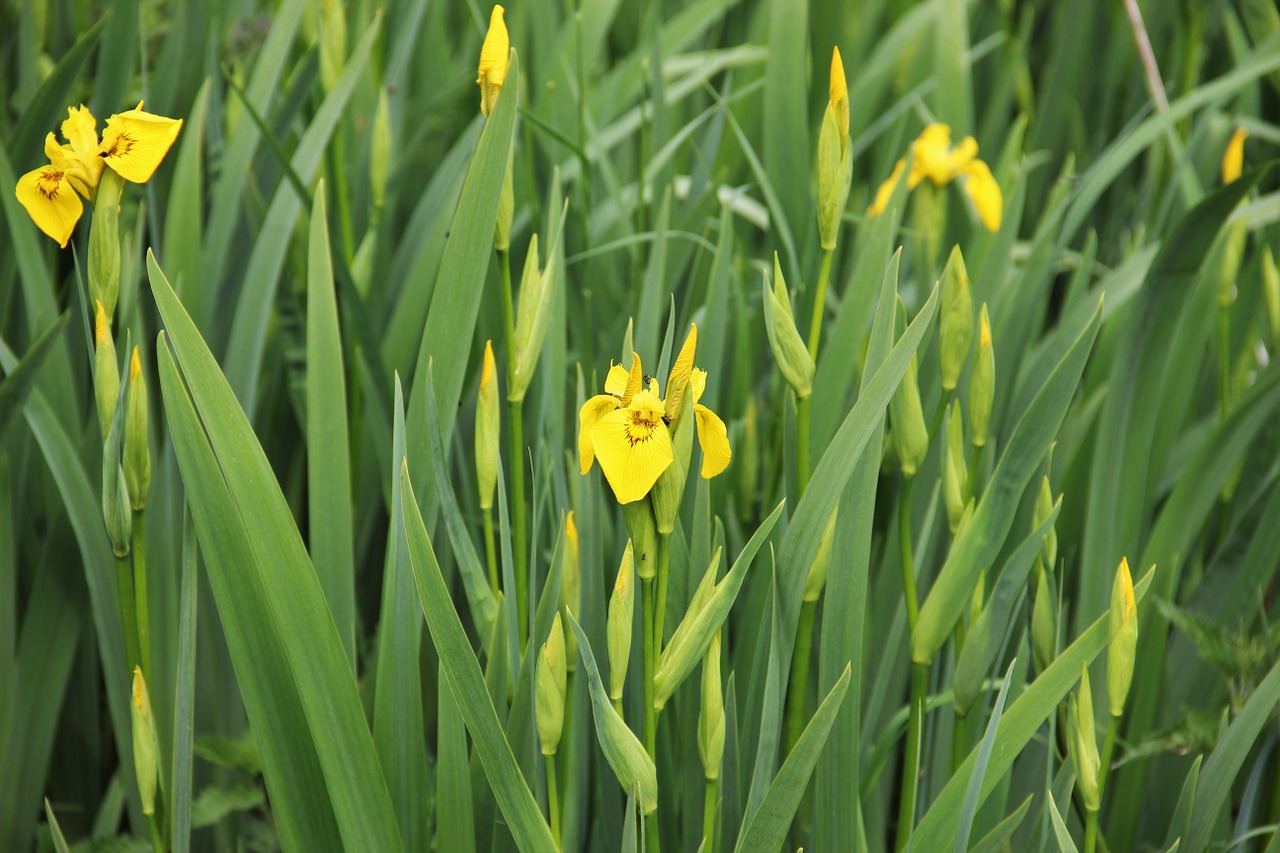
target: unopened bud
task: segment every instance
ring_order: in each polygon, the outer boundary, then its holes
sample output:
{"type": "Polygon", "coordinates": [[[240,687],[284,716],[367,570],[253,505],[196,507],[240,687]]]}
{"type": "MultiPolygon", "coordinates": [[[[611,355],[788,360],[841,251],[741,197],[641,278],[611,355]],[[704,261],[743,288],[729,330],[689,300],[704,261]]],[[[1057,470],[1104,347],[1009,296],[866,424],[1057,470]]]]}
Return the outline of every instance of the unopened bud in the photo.
{"type": "Polygon", "coordinates": [[[345,64],[346,44],[346,28],[345,11],[340,0],[325,0],[321,4],[320,33],[319,46],[321,81],[326,93],[332,90],[341,76],[345,64]]]}
{"type": "Polygon", "coordinates": [[[784,378],[801,400],[811,396],[815,365],[796,327],[784,278],[775,251],[773,285],[771,290],[766,279],[762,284],[766,330],[771,348],[784,378]]]}
{"type": "Polygon", "coordinates": [[[1110,715],[1117,718],[1122,715],[1133,676],[1138,635],[1137,609],[1132,579],[1126,558],[1122,558],[1116,573],[1112,590],[1109,624],[1109,635],[1107,661],[1108,669],[1108,696],[1110,715]]]}
{"type": "Polygon", "coordinates": [[[548,639],[541,647],[536,676],[536,720],[541,749],[543,755],[554,755],[558,748],[563,726],[564,710],[567,688],[567,665],[565,641],[560,614],[556,612],[548,639]]]}
{"type": "Polygon", "coordinates": [[[1036,572],[1036,586],[1032,614],[1031,632],[1034,652],[1041,672],[1056,658],[1056,612],[1049,572],[1039,565],[1040,571],[1036,572]]]}
{"type": "Polygon", "coordinates": [[[807,577],[802,601],[809,602],[817,602],[825,586],[829,572],[836,527],[836,521],[839,510],[838,500],[825,527],[807,577]]]}
{"type": "MultiPolygon", "coordinates": [[[[564,542],[561,558],[561,579],[562,605],[570,612],[574,614],[580,613],[581,593],[581,580],[579,538],[574,512],[570,511],[566,516],[564,542]]],[[[566,638],[567,652],[567,664],[569,672],[576,671],[577,661],[576,641],[571,632],[566,638]]]]}
{"type": "Polygon", "coordinates": [[[725,732],[723,698],[721,690],[720,652],[721,640],[718,632],[711,642],[703,662],[702,677],[702,702],[698,722],[698,745],[706,780],[718,779],[724,748],[725,732]]]}
{"type": "Polygon", "coordinates": [[[370,188],[374,208],[379,211],[384,205],[386,188],[390,174],[392,157],[391,148],[391,132],[388,97],[386,87],[381,87],[379,93],[378,107],[375,115],[370,142],[370,188]]]}
{"type": "Polygon", "coordinates": [[[943,493],[950,529],[954,536],[957,531],[964,513],[965,503],[965,492],[968,474],[966,465],[962,418],[959,401],[953,401],[947,418],[943,465],[943,493]]]}
{"type": "Polygon", "coordinates": [[[1229,141],[1222,158],[1221,169],[1223,183],[1227,184],[1235,181],[1240,177],[1243,167],[1243,153],[1244,143],[1248,135],[1246,128],[1240,127],[1235,130],[1229,141]]]}
{"type": "Polygon", "coordinates": [[[124,433],[123,469],[133,511],[145,508],[151,476],[148,436],[148,405],[146,381],[141,365],[138,347],[134,347],[130,362],[129,384],[126,393],[124,433]]]}
{"type": "Polygon", "coordinates": [[[95,398],[102,437],[105,442],[114,414],[119,394],[120,374],[113,337],[111,331],[109,318],[102,301],[96,303],[95,334],[95,365],[94,376],[95,398]]]}
{"type": "MultiPolygon", "coordinates": [[[[1032,529],[1036,530],[1049,518],[1053,511],[1055,503],[1048,476],[1044,476],[1042,480],[1040,489],[1037,496],[1033,514],[1032,529]]],[[[1056,567],[1057,547],[1056,527],[1051,527],[1045,537],[1043,547],[1043,557],[1044,565],[1052,568],[1056,567]]]]}
{"type": "Polygon", "coordinates": [[[479,388],[475,421],[475,459],[478,489],[479,508],[487,510],[492,508],[499,464],[499,443],[500,413],[498,400],[496,368],[491,339],[486,342],[479,388]]]}
{"type": "Polygon", "coordinates": [[[113,169],[104,169],[98,184],[94,205],[87,264],[88,283],[90,299],[103,305],[108,322],[112,319],[118,298],[122,264],[119,235],[119,211],[123,180],[113,169]]]}
{"type": "MultiPolygon", "coordinates": [[[[653,708],[661,711],[670,697],[694,669],[704,654],[713,635],[719,631],[733,598],[725,596],[717,598],[718,586],[715,582],[723,549],[717,549],[710,564],[692,598],[686,613],[664,649],[658,662],[653,682],[654,691],[653,708]]],[[[720,585],[730,582],[730,575],[720,585]]],[[[740,585],[741,576],[735,578],[740,585]]]]}
{"type": "Polygon", "coordinates": [[[133,748],[136,776],[143,814],[150,815],[154,813],[158,782],[159,748],[157,731],[148,692],[141,668],[136,666],[133,673],[131,711],[133,748]]]}
{"type": "Polygon", "coordinates": [[[1079,691],[1072,695],[1069,704],[1069,745],[1071,756],[1077,772],[1077,783],[1086,811],[1095,812],[1100,808],[1101,795],[1099,777],[1100,760],[1097,747],[1093,708],[1087,666],[1083,666],[1079,691]]]}
{"type": "Polygon", "coordinates": [[[994,374],[994,357],[990,322],[986,302],[980,308],[978,350],[974,366],[970,377],[969,396],[969,407],[971,440],[974,447],[984,447],[987,441],[990,416],[993,404],[995,379],[994,374]]]}
{"type": "Polygon", "coordinates": [[[830,97],[821,125],[818,146],[817,168],[818,182],[818,217],[821,247],[825,251],[834,251],[850,188],[852,169],[852,148],[849,137],[849,106],[847,85],[839,50],[834,48],[829,83],[830,97]]]}
{"type": "Polygon", "coordinates": [[[609,696],[615,703],[622,699],[630,653],[633,629],[634,599],[634,567],[632,543],[628,540],[609,602],[606,629],[606,635],[609,664],[609,696]]]}
{"type": "MultiPolygon", "coordinates": [[[[925,422],[919,393],[916,358],[914,354],[900,383],[891,400],[889,410],[894,446],[903,474],[908,478],[914,476],[928,449],[928,428],[925,422]]],[[[906,328],[905,308],[899,296],[897,307],[897,327],[900,335],[906,328]]]]}
{"type": "Polygon", "coordinates": [[[973,296],[969,278],[959,246],[955,246],[942,275],[942,300],[940,322],[940,344],[939,348],[941,385],[944,391],[951,391],[955,389],[969,354],[973,332],[973,296]]]}
{"type": "Polygon", "coordinates": [[[651,502],[647,498],[622,505],[623,517],[631,540],[637,575],[642,579],[651,579],[656,576],[657,566],[657,529],[651,502]]]}

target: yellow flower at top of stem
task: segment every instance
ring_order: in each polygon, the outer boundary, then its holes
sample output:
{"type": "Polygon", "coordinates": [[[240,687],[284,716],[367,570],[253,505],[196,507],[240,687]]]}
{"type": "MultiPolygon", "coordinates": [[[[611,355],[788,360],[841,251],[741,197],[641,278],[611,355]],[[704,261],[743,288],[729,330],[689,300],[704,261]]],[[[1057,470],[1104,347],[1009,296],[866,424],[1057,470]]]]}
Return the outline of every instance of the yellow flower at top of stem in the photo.
{"type": "Polygon", "coordinates": [[[628,504],[645,498],[664,471],[676,460],[671,434],[678,420],[691,409],[684,404],[686,394],[691,394],[698,441],[703,451],[702,477],[709,479],[724,471],[732,457],[725,424],[715,413],[698,402],[705,387],[706,373],[693,367],[697,328],[693,326],[688,339],[674,362],[663,399],[656,379],[644,376],[641,358],[634,352],[630,370],[613,364],[605,381],[605,394],[590,397],[580,409],[579,453],[581,473],[588,473],[597,459],[619,503],[628,504]]]}
{"type": "Polygon", "coordinates": [[[951,128],[946,124],[934,123],[927,126],[910,146],[911,162],[908,172],[906,158],[899,159],[890,176],[879,188],[867,212],[872,216],[878,216],[883,212],[900,177],[907,170],[908,189],[913,190],[923,181],[927,179],[936,186],[942,187],[959,179],[984,227],[993,232],[999,229],[1003,214],[1003,197],[998,183],[985,162],[977,158],[978,145],[974,137],[966,137],[953,147],[951,143],[951,128]]]}
{"type": "Polygon", "coordinates": [[[510,42],[504,18],[504,7],[496,4],[492,10],[489,26],[482,47],[479,61],[477,83],[481,88],[481,110],[483,115],[488,116],[491,112],[505,80],[509,63],[510,42]]]}

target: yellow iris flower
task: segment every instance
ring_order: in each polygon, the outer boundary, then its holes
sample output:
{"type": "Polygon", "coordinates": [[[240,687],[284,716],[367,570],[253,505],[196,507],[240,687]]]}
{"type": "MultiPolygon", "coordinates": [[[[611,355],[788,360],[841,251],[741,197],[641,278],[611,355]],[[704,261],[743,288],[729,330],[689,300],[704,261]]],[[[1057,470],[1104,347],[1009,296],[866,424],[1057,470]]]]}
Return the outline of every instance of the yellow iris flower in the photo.
{"type": "MultiPolygon", "coordinates": [[[[950,127],[940,122],[928,125],[911,145],[911,166],[907,178],[908,190],[914,190],[925,178],[940,187],[962,178],[962,185],[985,228],[993,232],[999,229],[1003,212],[1003,200],[1000,188],[986,163],[977,158],[978,146],[973,137],[966,137],[952,147],[950,127]]],[[[890,176],[879,188],[867,212],[872,216],[878,216],[884,211],[898,181],[907,167],[906,158],[897,161],[890,176]]]]}
{"type": "Polygon", "coordinates": [[[698,439],[704,453],[700,476],[708,480],[727,468],[732,454],[724,422],[712,411],[698,402],[705,388],[706,372],[692,366],[697,334],[695,324],[672,368],[663,400],[656,379],[644,376],[640,356],[634,353],[630,371],[619,365],[612,365],[605,382],[605,394],[590,397],[580,410],[579,452],[581,473],[588,473],[597,459],[619,503],[627,504],[645,498],[675,457],[670,430],[686,409],[682,401],[691,395],[698,439]]]}
{"type": "Polygon", "coordinates": [[[481,88],[481,110],[483,115],[488,116],[504,83],[508,68],[510,47],[508,32],[504,20],[504,7],[496,4],[492,9],[489,27],[482,46],[478,68],[477,82],[481,88]]]}
{"type": "Polygon", "coordinates": [[[1243,167],[1243,147],[1248,134],[1245,128],[1241,127],[1236,129],[1229,141],[1221,162],[1221,171],[1223,183],[1227,184],[1235,181],[1240,177],[1243,167]]]}
{"type": "Polygon", "coordinates": [[[109,117],[101,141],[97,133],[97,121],[85,106],[68,108],[68,118],[61,124],[61,133],[67,144],[59,144],[52,132],[46,137],[45,152],[51,163],[23,175],[18,182],[15,194],[41,230],[65,248],[84,207],[78,195],[93,200],[104,168],[109,166],[124,179],[136,183],[146,182],[166,155],[182,126],[182,121],[143,112],[141,101],[137,108],[109,117]]]}

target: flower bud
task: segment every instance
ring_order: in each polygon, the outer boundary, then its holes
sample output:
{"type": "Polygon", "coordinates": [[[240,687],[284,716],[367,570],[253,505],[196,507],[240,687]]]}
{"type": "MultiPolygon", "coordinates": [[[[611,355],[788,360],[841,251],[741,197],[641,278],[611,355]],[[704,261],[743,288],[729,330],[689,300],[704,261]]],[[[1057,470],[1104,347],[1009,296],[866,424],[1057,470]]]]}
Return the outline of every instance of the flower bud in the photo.
{"type": "Polygon", "coordinates": [[[565,641],[560,614],[556,612],[548,639],[541,647],[536,674],[536,720],[542,755],[555,755],[562,732],[567,685],[567,665],[565,641]]]}
{"type": "Polygon", "coordinates": [[[718,586],[715,581],[723,549],[718,549],[693,596],[686,613],[662,652],[654,677],[653,708],[661,711],[670,697],[692,671],[704,654],[712,636],[719,631],[732,603],[732,596],[717,596],[720,587],[733,581],[740,587],[745,566],[740,569],[737,575],[729,576],[718,586]]]}
{"type": "Polygon", "coordinates": [[[391,134],[389,104],[386,88],[382,87],[379,91],[379,98],[370,140],[370,188],[374,208],[379,211],[384,205],[386,187],[391,169],[391,134]]]}
{"type": "Polygon", "coordinates": [[[480,509],[492,509],[499,464],[499,445],[500,413],[498,400],[496,368],[491,339],[486,342],[479,388],[475,421],[475,459],[480,509]]]}
{"type": "Polygon", "coordinates": [[[1224,152],[1221,165],[1222,183],[1227,184],[1235,181],[1240,177],[1243,166],[1243,147],[1248,134],[1246,128],[1240,127],[1235,130],[1224,152]]]}
{"type": "Polygon", "coordinates": [[[721,690],[720,654],[721,639],[718,632],[712,640],[703,663],[702,676],[702,701],[698,722],[698,745],[706,779],[713,781],[718,778],[723,755],[725,732],[723,698],[721,690]]]}
{"type": "Polygon", "coordinates": [[[148,405],[146,381],[141,366],[138,347],[134,347],[130,363],[129,383],[126,392],[124,435],[123,470],[133,510],[141,511],[145,506],[148,495],[151,473],[148,438],[148,405]]]}
{"type": "Polygon", "coordinates": [[[1032,614],[1031,632],[1034,651],[1039,669],[1043,671],[1056,658],[1056,609],[1049,572],[1039,565],[1040,571],[1036,572],[1037,579],[1032,614]]]}
{"type": "Polygon", "coordinates": [[[511,229],[514,213],[513,165],[514,144],[509,148],[506,167],[500,194],[495,226],[495,240],[494,247],[496,251],[505,252],[509,250],[511,229]]]}
{"type": "Polygon", "coordinates": [[[668,420],[674,460],[660,475],[651,492],[658,534],[671,534],[674,530],[688,476],[695,428],[694,393],[690,386],[697,341],[697,327],[695,323],[691,328],[672,366],[666,387],[665,411],[668,420]]]}
{"type": "Polygon", "coordinates": [[[817,602],[826,584],[830,566],[839,505],[838,500],[825,527],[807,577],[802,601],[809,602],[817,602]]]}
{"type": "Polygon", "coordinates": [[[609,696],[615,702],[621,702],[629,660],[633,629],[634,599],[634,561],[631,541],[628,540],[609,602],[606,629],[607,649],[610,668],[609,675],[609,696]]]}
{"type": "Polygon", "coordinates": [[[102,302],[98,301],[96,305],[95,334],[95,366],[94,375],[95,397],[102,436],[105,442],[114,415],[119,395],[120,373],[109,318],[102,302]]]}
{"type": "Polygon", "coordinates": [[[346,31],[345,9],[341,0],[322,0],[320,8],[319,59],[321,81],[325,92],[331,92],[342,74],[345,62],[347,36],[346,31]]]}
{"type": "Polygon", "coordinates": [[[970,611],[969,616],[971,624],[978,619],[985,607],[986,601],[985,597],[986,587],[986,569],[980,571],[970,596],[970,611]]]}
{"type": "Polygon", "coordinates": [[[647,498],[622,505],[623,517],[631,540],[637,575],[642,579],[651,579],[656,576],[657,558],[657,529],[651,502],[647,498]]]}
{"type": "Polygon", "coordinates": [[[942,299],[940,323],[940,344],[939,348],[941,385],[944,391],[954,391],[969,354],[973,330],[973,301],[970,281],[960,249],[957,244],[953,249],[942,276],[942,299]]]}
{"type": "MultiPolygon", "coordinates": [[[[570,511],[566,516],[565,525],[564,545],[561,556],[561,579],[562,605],[572,614],[580,613],[581,585],[579,538],[574,512],[570,511]]],[[[566,638],[567,652],[567,664],[569,672],[576,671],[577,657],[576,641],[571,632],[566,638]]]]}
{"type": "Polygon", "coordinates": [[[771,290],[766,279],[762,284],[764,312],[767,335],[775,358],[785,379],[801,400],[811,396],[815,365],[796,327],[784,278],[775,251],[773,285],[771,290]]]}
{"type": "Polygon", "coordinates": [[[1133,675],[1138,635],[1137,611],[1132,579],[1126,558],[1122,558],[1116,573],[1112,590],[1109,624],[1109,635],[1107,661],[1108,673],[1108,697],[1110,714],[1114,717],[1122,716],[1133,675]]]}
{"type": "Polygon", "coordinates": [[[850,188],[852,167],[852,149],[849,137],[849,105],[847,84],[838,47],[833,50],[829,85],[830,97],[820,129],[817,163],[818,185],[818,217],[821,245],[824,251],[834,251],[850,188]]]}
{"type": "Polygon", "coordinates": [[[943,465],[943,494],[950,529],[953,535],[957,532],[965,507],[965,492],[968,474],[966,466],[962,416],[959,401],[953,401],[947,418],[943,465]]]}
{"type": "Polygon", "coordinates": [[[1079,691],[1071,696],[1069,707],[1069,749],[1077,774],[1077,782],[1086,811],[1096,812],[1099,808],[1101,796],[1099,777],[1100,760],[1097,747],[1093,708],[1087,666],[1083,666],[1079,691]]]}
{"type": "Polygon", "coordinates": [[[122,265],[119,235],[119,211],[123,180],[113,169],[104,169],[96,193],[91,227],[87,265],[88,283],[90,299],[103,305],[108,322],[112,319],[118,298],[122,265]]]}
{"type": "Polygon", "coordinates": [[[135,770],[143,814],[150,815],[154,813],[158,778],[159,758],[160,754],[157,731],[148,692],[141,668],[136,666],[133,673],[131,710],[135,770]]]}
{"type": "Polygon", "coordinates": [[[994,357],[990,324],[987,306],[984,302],[980,308],[978,352],[970,378],[969,393],[969,407],[971,440],[974,447],[984,447],[987,440],[990,415],[994,396],[994,357]]]}
{"type": "MultiPolygon", "coordinates": [[[[115,453],[106,453],[103,465],[103,479],[102,502],[104,520],[115,557],[122,559],[128,557],[131,545],[132,525],[132,517],[128,491],[126,486],[124,472],[119,460],[119,439],[115,439],[114,447],[115,453]]],[[[112,448],[112,442],[108,440],[108,448],[112,448]]]]}
{"type": "Polygon", "coordinates": [[[477,82],[481,88],[481,110],[483,115],[489,116],[505,81],[510,59],[510,46],[508,33],[504,19],[504,8],[500,5],[495,5],[492,10],[488,31],[483,43],[479,62],[477,82]]]}
{"type": "MultiPolygon", "coordinates": [[[[914,354],[900,384],[891,399],[889,410],[894,446],[904,476],[913,478],[928,449],[928,428],[925,422],[920,397],[917,378],[917,362],[914,354]]],[[[897,323],[899,336],[906,328],[905,307],[899,296],[897,306],[897,323]]]]}
{"type": "Polygon", "coordinates": [[[522,275],[519,303],[517,307],[515,329],[516,367],[508,393],[508,400],[515,402],[523,400],[537,366],[549,326],[557,272],[556,266],[560,239],[567,211],[567,206],[561,211],[560,226],[547,251],[545,266],[540,266],[537,234],[532,236],[522,275]]]}
{"type": "MultiPolygon", "coordinates": [[[[1041,487],[1038,493],[1033,513],[1032,530],[1038,529],[1052,514],[1054,507],[1054,500],[1049,480],[1046,475],[1042,480],[1041,487]]],[[[1043,564],[1051,569],[1056,567],[1057,547],[1056,527],[1051,527],[1045,537],[1043,547],[1043,564]]]]}
{"type": "Polygon", "coordinates": [[[1270,346],[1274,348],[1280,344],[1280,272],[1270,246],[1264,244],[1262,256],[1262,266],[1265,302],[1266,303],[1270,346]]]}

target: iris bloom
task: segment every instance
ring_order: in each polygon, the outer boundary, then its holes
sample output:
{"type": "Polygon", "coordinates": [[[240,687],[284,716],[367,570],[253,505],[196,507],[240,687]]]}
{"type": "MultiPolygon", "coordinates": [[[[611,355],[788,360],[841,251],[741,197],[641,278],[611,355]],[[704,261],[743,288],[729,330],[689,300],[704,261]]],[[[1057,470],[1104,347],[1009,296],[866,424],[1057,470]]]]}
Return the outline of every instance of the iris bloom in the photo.
{"type": "MultiPolygon", "coordinates": [[[[907,178],[908,190],[913,190],[926,178],[939,188],[961,178],[963,188],[971,200],[984,227],[993,232],[999,229],[1002,220],[1003,206],[1002,193],[987,164],[977,157],[978,146],[973,137],[966,137],[956,146],[951,146],[951,128],[941,122],[928,125],[911,145],[911,165],[907,178]]],[[[907,170],[906,158],[901,158],[897,162],[891,175],[880,187],[867,213],[876,217],[883,212],[901,175],[907,170]]]]}
{"type": "Polygon", "coordinates": [[[667,468],[675,461],[671,430],[686,409],[685,398],[690,396],[698,439],[703,451],[701,476],[707,480],[722,472],[730,462],[731,451],[724,422],[713,412],[698,402],[705,388],[706,372],[692,367],[697,334],[695,325],[673,366],[663,400],[656,379],[644,376],[640,356],[634,353],[630,371],[619,365],[612,365],[605,382],[605,394],[590,397],[580,410],[579,448],[581,473],[588,473],[597,459],[619,502],[625,504],[644,499],[667,468]]]}
{"type": "Polygon", "coordinates": [[[143,112],[141,101],[137,108],[109,117],[102,138],[98,137],[96,120],[85,106],[68,108],[68,119],[61,124],[61,133],[67,144],[59,144],[53,133],[46,135],[45,151],[49,164],[25,174],[18,181],[15,194],[41,230],[65,247],[84,208],[79,196],[93,200],[104,168],[108,166],[126,181],[146,183],[169,150],[182,126],[182,121],[143,112]]]}
{"type": "Polygon", "coordinates": [[[492,10],[489,26],[482,46],[478,68],[477,82],[481,88],[481,111],[486,117],[490,114],[505,80],[508,68],[510,46],[508,33],[504,19],[504,8],[500,5],[495,5],[492,10]]]}
{"type": "Polygon", "coordinates": [[[1222,180],[1225,185],[1239,179],[1243,166],[1243,148],[1245,140],[1248,134],[1245,128],[1241,127],[1236,129],[1229,141],[1223,156],[1221,166],[1222,180]]]}

